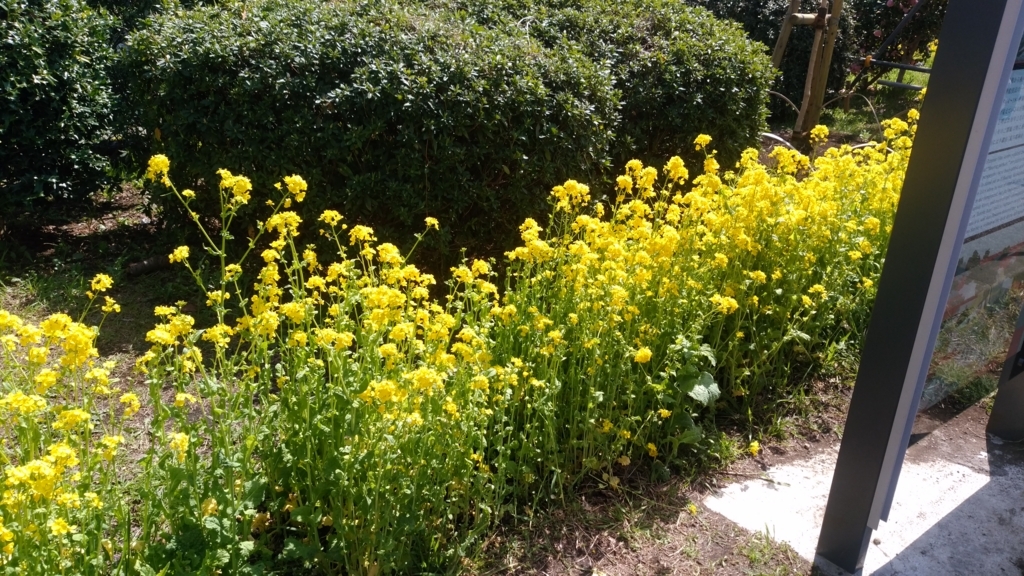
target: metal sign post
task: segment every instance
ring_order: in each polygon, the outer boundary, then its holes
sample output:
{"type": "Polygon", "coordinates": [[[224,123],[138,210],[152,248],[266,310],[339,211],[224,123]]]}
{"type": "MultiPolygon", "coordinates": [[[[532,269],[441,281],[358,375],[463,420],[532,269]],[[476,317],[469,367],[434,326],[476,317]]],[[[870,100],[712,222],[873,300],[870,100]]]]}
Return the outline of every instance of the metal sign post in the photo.
{"type": "MultiPolygon", "coordinates": [[[[1024,30],[1021,0],[950,0],[907,173],[863,353],[817,547],[817,564],[857,574],[862,568],[872,532],[888,514],[940,327],[949,314],[946,304],[956,277],[963,272],[963,240],[992,244],[997,232],[1023,225],[1024,217],[1014,221],[1016,208],[1024,208],[1024,123],[1016,120],[1011,78],[1024,30]]],[[[1024,417],[1024,395],[999,392],[998,410],[1024,417]]],[[[997,257],[989,251],[975,263],[997,257]]]]}

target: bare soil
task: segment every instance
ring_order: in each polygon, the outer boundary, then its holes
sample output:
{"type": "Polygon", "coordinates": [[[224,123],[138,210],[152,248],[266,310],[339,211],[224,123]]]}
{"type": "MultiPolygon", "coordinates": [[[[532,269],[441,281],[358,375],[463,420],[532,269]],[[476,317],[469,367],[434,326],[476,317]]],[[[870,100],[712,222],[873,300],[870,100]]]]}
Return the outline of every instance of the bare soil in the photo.
{"type": "MultiPolygon", "coordinates": [[[[809,414],[794,418],[789,429],[792,434],[782,441],[763,441],[759,455],[742,457],[721,470],[708,472],[689,484],[677,478],[661,486],[637,481],[621,493],[596,492],[565,504],[547,515],[503,528],[488,543],[478,573],[528,575],[713,575],[816,574],[816,570],[784,543],[774,542],[766,534],[748,532],[716,513],[698,506],[709,492],[729,484],[757,478],[770,482],[768,469],[838,449],[852,391],[848,383],[822,381],[814,384],[814,407],[809,414]]],[[[1000,465],[1024,466],[1024,450],[1017,446],[993,446],[985,435],[990,397],[961,410],[956,401],[942,402],[917,416],[906,459],[915,463],[938,459],[951,461],[985,474],[998,474],[1000,465]]]]}

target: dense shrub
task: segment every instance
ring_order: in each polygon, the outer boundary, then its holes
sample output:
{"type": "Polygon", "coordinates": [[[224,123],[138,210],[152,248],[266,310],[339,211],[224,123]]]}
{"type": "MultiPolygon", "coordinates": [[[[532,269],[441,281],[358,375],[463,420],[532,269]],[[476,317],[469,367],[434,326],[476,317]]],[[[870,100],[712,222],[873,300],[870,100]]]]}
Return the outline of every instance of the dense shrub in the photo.
{"type": "MultiPolygon", "coordinates": [[[[686,0],[691,3],[705,7],[718,16],[739,22],[753,40],[764,43],[770,52],[774,49],[789,4],[788,0],[686,0]]],[[[792,31],[779,74],[774,85],[774,90],[784,95],[797,105],[801,105],[815,30],[806,26],[798,26],[792,31]]],[[[835,93],[843,88],[855,57],[859,41],[855,31],[853,11],[847,6],[842,15],[830,68],[827,90],[835,93]]],[[[792,113],[792,108],[782,100],[773,98],[770,105],[774,115],[792,113]]],[[[801,13],[817,13],[818,0],[802,0],[801,13]]]]}
{"type": "MultiPolygon", "coordinates": [[[[491,264],[476,259],[453,271],[448,298],[431,298],[433,280],[367,227],[342,228],[339,213],[325,210],[320,219],[338,257],[320,259],[298,236],[298,215],[281,209],[283,198],[299,203],[306,192],[297,178],[288,179],[278,192],[254,189],[245,178],[223,173],[217,190],[223,227],[205,227],[202,244],[176,248],[169,259],[192,272],[202,252],[219,261],[213,282],[196,275],[215,320],[199,321],[177,306],[157,306],[157,323],[145,338],[152,347],[135,363],[149,387],[144,422],[139,394],[117,389],[110,365],[93,363],[97,330],[57,313],[36,325],[0,310],[1,409],[10,422],[10,441],[2,444],[4,497],[0,501],[0,533],[6,570],[30,574],[155,574],[394,574],[459,572],[498,520],[510,514],[526,515],[578,489],[618,491],[639,462],[664,479],[671,468],[690,470],[719,443],[709,413],[744,418],[803,395],[807,385],[792,376],[821,368],[840,347],[856,350],[867,322],[910,149],[912,128],[898,119],[887,124],[888,143],[860,149],[831,149],[812,159],[780,147],[772,153],[774,168],[758,163],[758,149],[746,150],[736,172],[724,173],[711,153],[693,178],[677,156],[661,170],[631,161],[602,202],[575,180],[554,188],[549,228],[527,219],[521,227],[521,244],[507,255],[509,274],[499,288],[491,264]],[[254,205],[266,219],[267,251],[246,255],[263,266],[255,286],[243,286],[238,273],[245,262],[226,259],[236,213],[254,205]],[[125,436],[144,442],[131,501],[120,487],[130,470],[125,436]]],[[[186,206],[197,201],[167,180],[167,157],[153,157],[148,174],[186,206]]],[[[91,282],[90,303],[114,314],[118,304],[100,295],[112,282],[101,274],[91,282]]],[[[812,135],[819,143],[828,133],[819,128],[812,135]]]]}
{"type": "Polygon", "coordinates": [[[110,53],[106,40],[111,20],[102,13],[92,10],[81,0],[2,0],[0,4],[0,68],[4,76],[0,89],[0,212],[21,209],[42,198],[59,199],[80,198],[94,191],[102,181],[109,162],[101,147],[111,136],[110,124],[111,94],[106,74],[110,53]]]}
{"type": "Polygon", "coordinates": [[[422,0],[432,7],[460,10],[487,27],[524,30],[555,51],[571,45],[607,68],[622,101],[611,157],[617,166],[633,158],[654,162],[679,152],[690,161],[701,159],[692,149],[692,138],[701,133],[717,133],[716,147],[726,165],[734,164],[743,148],[753,144],[764,126],[766,91],[774,75],[761,47],[747,40],[742,30],[680,0],[585,0],[422,0]]]}
{"type": "MultiPolygon", "coordinates": [[[[457,239],[442,243],[480,249],[508,244],[517,223],[544,208],[543,190],[571,175],[600,179],[612,159],[622,163],[633,155],[662,157],[681,149],[700,131],[720,133],[723,158],[734,161],[742,147],[753,142],[764,118],[764,88],[770,73],[766,60],[736,29],[677,2],[594,3],[585,10],[553,9],[550,20],[534,14],[529,25],[515,25],[521,14],[511,6],[470,3],[469,12],[439,4],[403,6],[387,2],[294,2],[264,1],[163,14],[131,38],[124,62],[130,102],[142,112],[138,124],[160,137],[152,143],[175,158],[175,180],[193,183],[222,167],[251,174],[258,187],[300,171],[318,195],[303,215],[315,217],[324,206],[340,207],[352,220],[369,221],[405,243],[427,214],[450,224],[457,239]],[[501,16],[488,24],[473,15],[488,6],[501,16]]],[[[199,205],[200,213],[216,215],[216,207],[199,205]]]]}
{"type": "Polygon", "coordinates": [[[165,10],[170,10],[182,8],[193,8],[200,5],[222,4],[245,0],[189,0],[133,0],[127,2],[123,0],[85,0],[89,5],[110,15],[112,26],[109,36],[110,45],[116,46],[124,42],[129,34],[135,30],[146,19],[165,10]]]}
{"type": "MultiPolygon", "coordinates": [[[[125,77],[130,78],[130,101],[142,112],[138,122],[153,134],[155,146],[176,158],[175,180],[193,183],[223,168],[251,174],[257,187],[267,186],[289,173],[301,172],[315,192],[302,214],[315,217],[325,207],[343,208],[352,220],[368,220],[406,240],[427,214],[454,224],[467,244],[476,236],[492,240],[494,228],[512,229],[526,215],[544,208],[541,191],[573,172],[592,175],[605,164],[618,100],[604,72],[578,52],[546,50],[525,35],[483,30],[453,16],[381,3],[267,1],[164,14],[132,37],[124,61],[125,77]]],[[[203,214],[217,214],[217,206],[199,201],[196,208],[203,214]]]]}

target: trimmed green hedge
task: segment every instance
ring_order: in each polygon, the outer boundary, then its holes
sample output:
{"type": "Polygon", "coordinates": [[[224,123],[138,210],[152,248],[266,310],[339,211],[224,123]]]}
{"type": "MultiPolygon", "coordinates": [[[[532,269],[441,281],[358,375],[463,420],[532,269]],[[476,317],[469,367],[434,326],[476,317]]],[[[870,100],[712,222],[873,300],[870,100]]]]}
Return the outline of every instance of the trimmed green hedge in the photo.
{"type": "Polygon", "coordinates": [[[8,215],[27,208],[40,199],[81,198],[93,192],[103,182],[109,162],[101,147],[110,137],[112,95],[106,75],[110,56],[106,38],[111,21],[104,13],[91,9],[82,0],[0,0],[0,70],[4,71],[0,85],[0,213],[8,215]]]}
{"type": "MultiPolygon", "coordinates": [[[[139,111],[136,123],[154,136],[151,148],[172,158],[172,178],[179,182],[211,182],[218,167],[252,176],[257,191],[290,173],[302,174],[311,185],[302,215],[309,222],[326,206],[343,210],[349,220],[370,223],[389,236],[409,240],[427,215],[439,218],[447,232],[432,248],[464,245],[482,253],[507,247],[524,217],[544,212],[548,190],[569,177],[599,182],[632,156],[663,163],[668,156],[693,150],[692,140],[701,131],[718,135],[716,145],[726,162],[755,141],[766,114],[764,93],[772,74],[766,56],[739,28],[678,2],[586,2],[586,9],[553,6],[540,18],[531,2],[449,2],[401,3],[388,1],[344,2],[261,0],[159,15],[130,37],[119,74],[130,107],[139,111]]],[[[208,204],[201,212],[218,212],[208,204]]]]}
{"type": "Polygon", "coordinates": [[[700,133],[715,134],[715,145],[726,164],[731,165],[743,149],[756,143],[766,119],[765,100],[774,75],[763,47],[749,41],[743,29],[731,22],[720,20],[704,9],[695,8],[682,0],[421,0],[436,9],[462,10],[477,22],[492,28],[523,30],[553,50],[570,45],[607,67],[622,102],[612,153],[614,166],[619,167],[634,156],[658,167],[675,154],[693,162],[704,157],[693,153],[693,139],[700,133]]]}

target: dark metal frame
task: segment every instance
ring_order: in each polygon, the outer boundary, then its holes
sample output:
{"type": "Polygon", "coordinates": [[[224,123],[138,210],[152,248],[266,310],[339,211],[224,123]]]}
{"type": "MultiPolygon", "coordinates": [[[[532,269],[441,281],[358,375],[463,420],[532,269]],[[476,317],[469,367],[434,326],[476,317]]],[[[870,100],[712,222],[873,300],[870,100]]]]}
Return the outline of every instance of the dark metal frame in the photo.
{"type": "Polygon", "coordinates": [[[1024,412],[1021,408],[1024,404],[1024,310],[1022,310],[1009,348],[1009,353],[1002,373],[992,411],[987,427],[987,433],[1006,440],[1017,441],[1024,439],[1024,412]]]}
{"type": "Polygon", "coordinates": [[[830,564],[852,574],[861,571],[872,531],[888,514],[908,442],[974,196],[1008,76],[1021,36],[1021,0],[951,0],[941,34],[930,83],[904,185],[852,398],[817,549],[817,562],[826,568],[830,564]]]}

